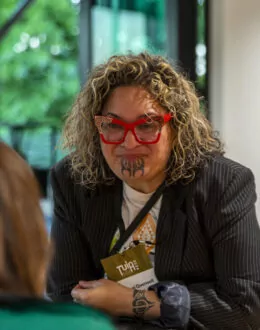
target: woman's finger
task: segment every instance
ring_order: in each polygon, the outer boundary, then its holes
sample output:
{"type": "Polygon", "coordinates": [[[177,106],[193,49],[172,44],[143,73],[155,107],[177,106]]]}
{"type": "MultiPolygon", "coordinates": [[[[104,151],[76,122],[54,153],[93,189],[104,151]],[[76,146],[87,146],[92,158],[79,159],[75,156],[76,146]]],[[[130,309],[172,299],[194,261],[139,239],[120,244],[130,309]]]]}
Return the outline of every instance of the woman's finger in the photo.
{"type": "Polygon", "coordinates": [[[75,288],[71,291],[71,295],[74,301],[80,303],[80,302],[84,302],[87,298],[87,291],[82,289],[75,288]]]}
{"type": "Polygon", "coordinates": [[[82,288],[86,289],[90,289],[95,288],[102,285],[102,283],[98,281],[79,281],[79,286],[82,288]]]}

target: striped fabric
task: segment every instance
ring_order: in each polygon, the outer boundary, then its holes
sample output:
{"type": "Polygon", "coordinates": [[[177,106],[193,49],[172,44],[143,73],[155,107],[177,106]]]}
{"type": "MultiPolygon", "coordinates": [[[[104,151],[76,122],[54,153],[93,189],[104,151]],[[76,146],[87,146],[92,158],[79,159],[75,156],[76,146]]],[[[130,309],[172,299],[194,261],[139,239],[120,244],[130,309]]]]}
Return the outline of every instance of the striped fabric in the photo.
{"type": "MultiPolygon", "coordinates": [[[[177,210],[174,206],[183,188],[179,183],[168,187],[164,193],[157,228],[157,240],[155,264],[155,272],[160,281],[176,281],[184,284],[188,287],[191,298],[191,310],[190,325],[191,329],[260,329],[260,230],[256,217],[254,204],[256,199],[254,177],[250,170],[224,157],[216,157],[206,167],[199,171],[196,179],[189,187],[189,192],[181,206],[177,210]]],[[[114,186],[102,186],[93,193],[73,182],[69,174],[68,160],[64,159],[52,169],[51,175],[54,198],[55,214],[52,230],[52,237],[55,247],[55,252],[48,276],[48,293],[53,300],[71,299],[70,292],[73,286],[80,280],[89,280],[98,279],[104,276],[100,260],[108,255],[109,245],[120,220],[116,215],[121,213],[122,193],[122,185],[119,180],[114,186]]]]}

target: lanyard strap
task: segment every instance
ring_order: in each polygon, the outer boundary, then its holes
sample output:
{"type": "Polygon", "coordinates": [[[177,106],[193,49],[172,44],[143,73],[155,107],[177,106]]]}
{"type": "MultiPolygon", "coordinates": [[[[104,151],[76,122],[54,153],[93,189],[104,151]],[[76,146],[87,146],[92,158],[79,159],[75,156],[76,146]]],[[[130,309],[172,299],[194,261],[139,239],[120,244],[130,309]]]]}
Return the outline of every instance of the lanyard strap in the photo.
{"type": "Polygon", "coordinates": [[[147,202],[137,215],[133,221],[129,226],[123,233],[112,249],[109,254],[112,255],[118,253],[123,245],[140,224],[149,211],[150,211],[162,194],[166,186],[164,182],[163,184],[160,185],[147,202]]]}

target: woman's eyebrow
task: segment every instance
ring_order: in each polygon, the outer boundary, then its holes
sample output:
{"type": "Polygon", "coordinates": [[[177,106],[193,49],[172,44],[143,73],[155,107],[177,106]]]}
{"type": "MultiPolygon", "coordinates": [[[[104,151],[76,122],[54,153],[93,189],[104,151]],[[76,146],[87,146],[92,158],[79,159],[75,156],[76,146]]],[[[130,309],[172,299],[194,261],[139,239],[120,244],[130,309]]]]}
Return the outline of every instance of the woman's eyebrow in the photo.
{"type": "Polygon", "coordinates": [[[106,116],[110,116],[118,119],[123,119],[121,117],[116,114],[112,113],[113,112],[108,112],[107,111],[106,116]]]}
{"type": "MultiPolygon", "coordinates": [[[[151,116],[158,115],[158,113],[154,112],[150,111],[152,112],[147,112],[141,115],[136,118],[137,119],[143,118],[151,116]]],[[[115,118],[123,120],[123,118],[116,114],[111,112],[107,112],[106,115],[106,116],[110,116],[115,118]]]]}

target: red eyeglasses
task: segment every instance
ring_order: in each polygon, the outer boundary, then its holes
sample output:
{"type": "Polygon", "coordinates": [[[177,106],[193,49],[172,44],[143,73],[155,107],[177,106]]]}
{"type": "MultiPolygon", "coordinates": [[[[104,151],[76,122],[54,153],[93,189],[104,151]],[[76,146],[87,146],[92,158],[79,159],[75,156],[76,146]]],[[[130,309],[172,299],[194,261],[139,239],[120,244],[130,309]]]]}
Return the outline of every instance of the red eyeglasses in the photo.
{"type": "Polygon", "coordinates": [[[128,132],[128,130],[132,132],[137,142],[141,144],[154,144],[158,142],[160,138],[161,132],[162,127],[173,117],[168,113],[163,116],[148,116],[145,118],[140,119],[132,123],[127,123],[121,120],[108,116],[95,116],[95,124],[98,129],[101,139],[105,144],[119,144],[123,143],[128,132]]]}

